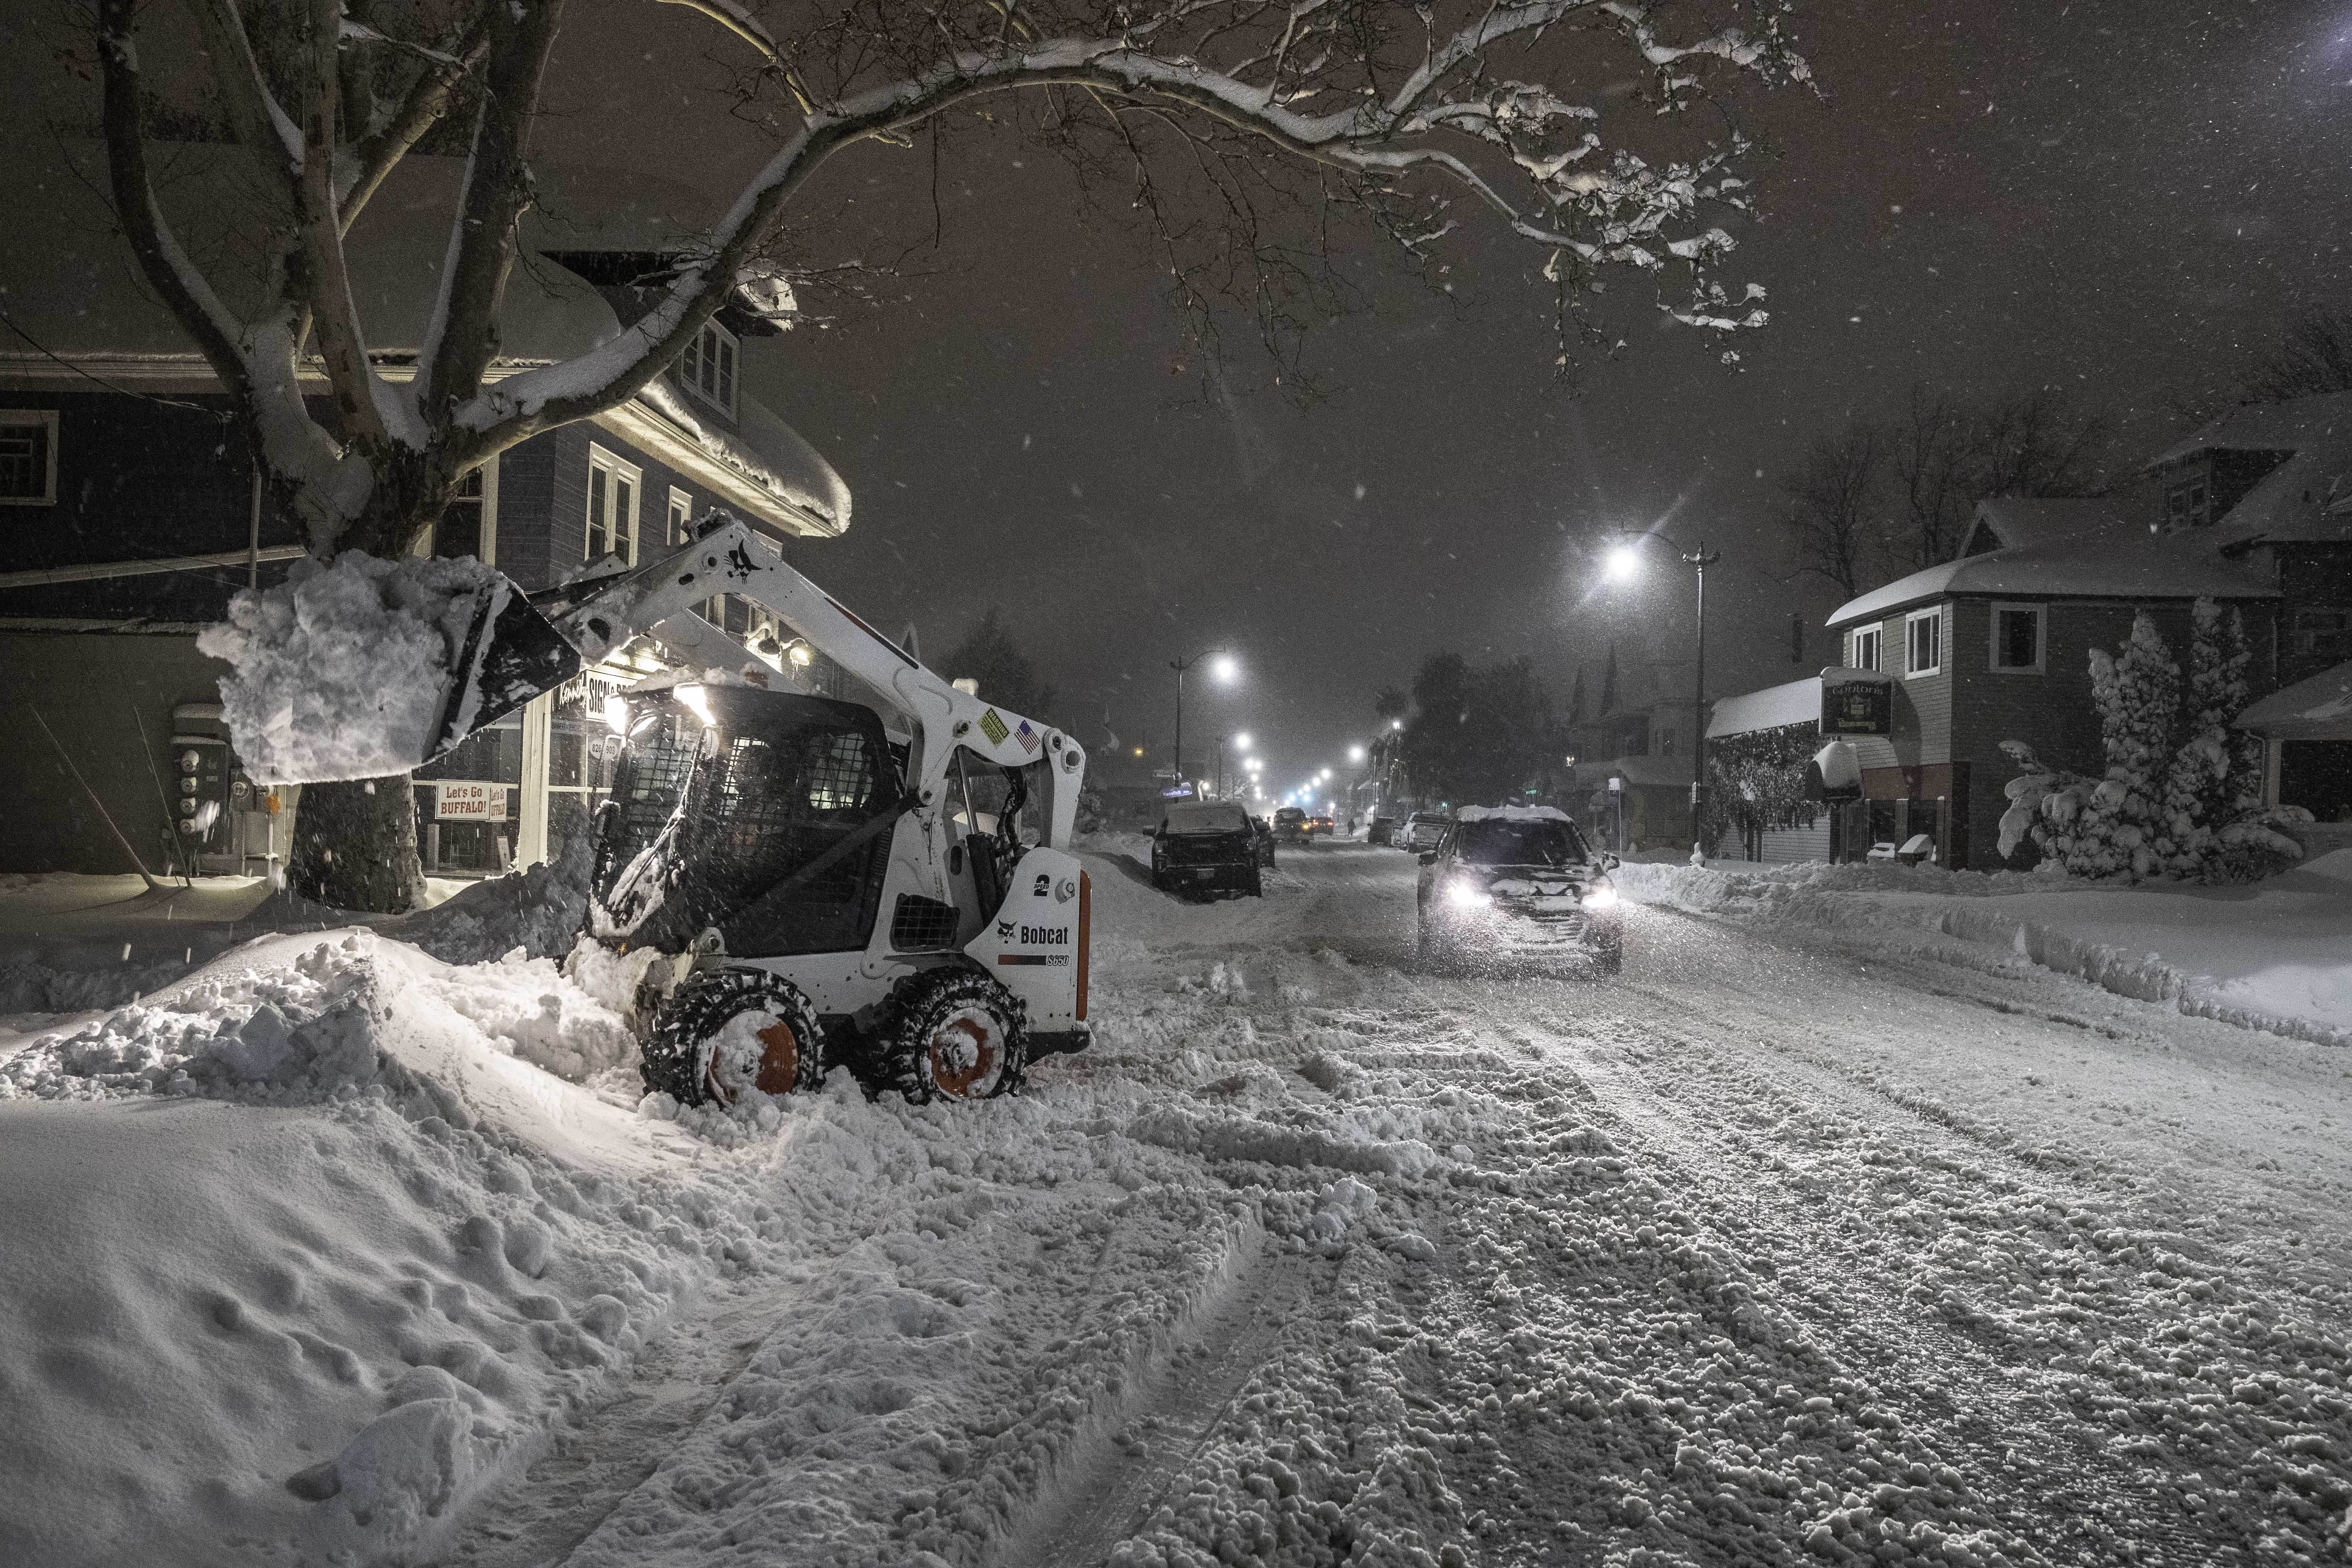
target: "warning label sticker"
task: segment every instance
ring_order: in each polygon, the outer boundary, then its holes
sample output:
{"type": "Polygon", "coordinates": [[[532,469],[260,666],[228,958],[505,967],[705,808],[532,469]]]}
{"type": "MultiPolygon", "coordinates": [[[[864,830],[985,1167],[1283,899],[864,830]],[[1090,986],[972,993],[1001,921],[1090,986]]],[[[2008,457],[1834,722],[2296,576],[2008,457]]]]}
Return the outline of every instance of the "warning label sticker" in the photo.
{"type": "Polygon", "coordinates": [[[1008,727],[992,706],[985,710],[979,721],[979,726],[992,744],[1003,744],[1010,732],[1008,727]]]}

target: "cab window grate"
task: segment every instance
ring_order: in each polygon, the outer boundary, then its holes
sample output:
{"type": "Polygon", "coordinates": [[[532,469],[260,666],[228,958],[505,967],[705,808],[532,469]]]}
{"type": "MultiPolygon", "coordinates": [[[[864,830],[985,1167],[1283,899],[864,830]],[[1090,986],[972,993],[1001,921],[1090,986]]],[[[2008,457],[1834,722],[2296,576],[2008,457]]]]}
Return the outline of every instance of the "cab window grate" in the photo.
{"type": "Polygon", "coordinates": [[[901,894],[896,901],[891,929],[891,945],[896,952],[909,952],[935,951],[952,945],[959,921],[959,912],[954,905],[919,895],[901,894]]]}

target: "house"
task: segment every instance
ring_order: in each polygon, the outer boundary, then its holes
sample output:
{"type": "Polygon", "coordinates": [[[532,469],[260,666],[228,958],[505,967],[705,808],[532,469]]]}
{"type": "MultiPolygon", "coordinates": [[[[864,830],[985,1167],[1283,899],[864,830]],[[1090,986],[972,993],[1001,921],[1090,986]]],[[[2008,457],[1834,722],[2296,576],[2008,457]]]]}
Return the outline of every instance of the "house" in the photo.
{"type": "Polygon", "coordinates": [[[1998,866],[1997,837],[2006,783],[2018,770],[1999,748],[2003,741],[2023,741],[2055,766],[2095,774],[2105,768],[2089,680],[2088,651],[2120,647],[2138,611],[2147,610],[2173,647],[2186,648],[2192,603],[2210,596],[2243,613],[2256,651],[2255,690],[2273,685],[2273,611],[2281,593],[2271,575],[2242,560],[2222,558],[2202,539],[2131,527],[2109,501],[1984,502],[1956,560],[1915,573],[1851,601],[1829,617],[1845,667],[1892,676],[1892,734],[1856,738],[1871,839],[1899,842],[1924,832],[1935,839],[1937,863],[1951,868],[1998,866]]]}
{"type": "MultiPolygon", "coordinates": [[[[235,766],[218,721],[217,667],[194,652],[194,637],[239,587],[277,581],[302,547],[255,484],[246,449],[209,369],[144,288],[89,184],[36,158],[0,178],[17,211],[44,211],[45,225],[11,225],[0,237],[10,331],[0,345],[0,680],[17,703],[16,788],[0,825],[0,870],[128,870],[122,837],[152,868],[184,860],[211,871],[263,866],[287,847],[281,812],[235,766]],[[184,813],[207,797],[224,809],[202,835],[184,813]]],[[[481,557],[530,590],[551,585],[609,552],[629,561],[683,538],[689,521],[716,506],[730,509],[778,544],[837,536],[849,524],[849,491],[830,465],[743,387],[744,365],[780,330],[762,300],[738,294],[665,376],[619,409],[532,437],[482,466],[419,549],[481,557]]],[[[420,840],[429,870],[483,874],[560,853],[609,777],[598,701],[645,660],[624,658],[475,737],[418,775],[420,840]]],[[[603,170],[546,169],[501,322],[495,376],[577,353],[614,336],[642,305],[633,283],[688,242],[703,199],[683,187],[603,170]]],[[[413,156],[398,167],[353,229],[353,292],[384,374],[397,378],[425,328],[461,165],[413,156]]],[[[821,686],[836,675],[819,658],[801,667],[741,601],[715,600],[704,612],[793,678],[821,686]]],[[[174,161],[180,202],[231,199],[237,153],[199,146],[174,161]]]]}
{"type": "MultiPolygon", "coordinates": [[[[2159,488],[2162,529],[2183,539],[2193,539],[2270,583],[2279,594],[2273,657],[2277,684],[2297,688],[2352,658],[2352,392],[2236,406],[2158,456],[2147,470],[2159,488]]],[[[2352,748],[2303,727],[2248,724],[2269,742],[2270,803],[2303,806],[2324,823],[2341,819],[2352,799],[2352,748]]]]}
{"type": "MultiPolygon", "coordinates": [[[[2266,743],[2266,800],[2302,806],[2320,824],[2352,829],[2352,662],[2346,662],[2290,685],[2249,706],[2236,720],[2236,726],[2263,738],[2266,743]]],[[[2305,835],[2306,854],[2352,846],[2352,831],[2305,835]]]]}
{"type": "Polygon", "coordinates": [[[1561,805],[1612,847],[1622,851],[1664,847],[1687,848],[1693,838],[1690,803],[1695,704],[1689,696],[1666,696],[1654,668],[1643,665],[1622,673],[1612,647],[1593,710],[1584,711],[1580,677],[1567,726],[1575,756],[1558,795],[1561,805]]]}

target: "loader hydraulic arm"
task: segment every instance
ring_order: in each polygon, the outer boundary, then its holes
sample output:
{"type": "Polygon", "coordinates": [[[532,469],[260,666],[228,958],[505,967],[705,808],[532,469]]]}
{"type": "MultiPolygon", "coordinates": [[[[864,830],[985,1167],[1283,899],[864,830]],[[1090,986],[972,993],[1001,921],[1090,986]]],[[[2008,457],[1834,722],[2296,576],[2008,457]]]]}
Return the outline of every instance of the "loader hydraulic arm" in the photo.
{"type": "Polygon", "coordinates": [[[946,777],[959,748],[1010,769],[1036,768],[1050,847],[1067,847],[1084,778],[1085,754],[1076,740],[1041,722],[998,709],[925,667],[782,560],[772,546],[739,520],[730,519],[664,557],[604,580],[553,613],[555,628],[593,664],[640,634],[654,637],[688,665],[723,679],[767,679],[769,667],[748,655],[742,645],[696,613],[696,606],[718,595],[738,595],[763,607],[853,679],[853,698],[904,716],[914,737],[908,780],[916,809],[938,809],[947,798],[946,777]]]}

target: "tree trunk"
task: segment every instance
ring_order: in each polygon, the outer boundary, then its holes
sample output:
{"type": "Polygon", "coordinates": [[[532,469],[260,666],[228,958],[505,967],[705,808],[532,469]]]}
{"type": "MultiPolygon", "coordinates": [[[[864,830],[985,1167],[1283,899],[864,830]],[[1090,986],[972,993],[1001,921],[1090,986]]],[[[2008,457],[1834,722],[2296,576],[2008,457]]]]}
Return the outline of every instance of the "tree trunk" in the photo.
{"type": "Polygon", "coordinates": [[[403,913],[421,906],[424,886],[416,844],[414,792],[407,774],[364,781],[313,784],[303,786],[298,805],[288,867],[289,888],[300,897],[332,907],[377,913],[403,913]]]}

